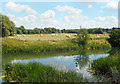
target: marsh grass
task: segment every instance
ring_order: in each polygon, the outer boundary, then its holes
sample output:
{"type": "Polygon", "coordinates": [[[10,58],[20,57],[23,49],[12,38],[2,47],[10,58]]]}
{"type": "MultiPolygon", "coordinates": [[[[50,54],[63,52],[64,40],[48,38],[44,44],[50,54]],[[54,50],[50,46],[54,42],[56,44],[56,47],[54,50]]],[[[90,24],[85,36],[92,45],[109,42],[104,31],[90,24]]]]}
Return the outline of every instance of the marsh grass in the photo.
{"type": "Polygon", "coordinates": [[[119,81],[120,83],[120,53],[118,53],[116,57],[116,53],[114,56],[110,56],[105,58],[101,58],[93,61],[91,64],[91,69],[97,74],[106,75],[104,76],[111,77],[113,81],[119,81]]]}
{"type": "Polygon", "coordinates": [[[49,66],[43,65],[39,63],[37,63],[33,62],[35,63],[22,64],[16,63],[18,64],[8,64],[4,66],[5,77],[4,79],[8,82],[12,81],[19,82],[87,82],[87,80],[85,79],[83,79],[82,75],[77,74],[74,72],[65,72],[57,70],[54,68],[49,66]]]}

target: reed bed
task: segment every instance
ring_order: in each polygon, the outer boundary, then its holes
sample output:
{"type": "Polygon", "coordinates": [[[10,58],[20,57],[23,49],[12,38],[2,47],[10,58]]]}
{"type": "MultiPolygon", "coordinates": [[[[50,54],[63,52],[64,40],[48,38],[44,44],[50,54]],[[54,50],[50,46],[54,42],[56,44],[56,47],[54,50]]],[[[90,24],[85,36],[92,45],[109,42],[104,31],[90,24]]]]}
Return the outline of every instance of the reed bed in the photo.
{"type": "Polygon", "coordinates": [[[111,80],[117,82],[115,81],[119,82],[118,81],[120,82],[120,53],[118,53],[112,56],[110,55],[109,57],[103,58],[98,59],[93,61],[91,64],[91,68],[95,74],[99,74],[104,75],[113,79],[111,80]]]}
{"type": "Polygon", "coordinates": [[[4,66],[5,77],[3,78],[8,82],[87,82],[87,80],[85,79],[83,79],[82,75],[78,74],[77,74],[74,72],[69,72],[71,71],[66,72],[60,71],[55,69],[55,68],[45,65],[39,64],[41,63],[34,63],[36,62],[32,63],[33,62],[26,64],[18,64],[20,63],[14,64],[8,64],[4,66]]]}

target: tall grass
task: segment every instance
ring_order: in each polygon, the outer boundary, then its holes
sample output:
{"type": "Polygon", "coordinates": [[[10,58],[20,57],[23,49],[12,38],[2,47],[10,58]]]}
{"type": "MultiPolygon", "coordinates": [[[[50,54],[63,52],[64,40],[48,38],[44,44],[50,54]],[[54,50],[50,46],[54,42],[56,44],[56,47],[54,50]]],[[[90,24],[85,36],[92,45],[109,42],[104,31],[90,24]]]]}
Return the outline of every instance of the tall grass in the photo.
{"type": "Polygon", "coordinates": [[[116,57],[116,53],[114,56],[110,56],[105,58],[101,58],[93,61],[91,65],[91,69],[97,74],[100,74],[105,75],[112,78],[113,81],[119,81],[120,83],[120,53],[118,53],[116,57]]]}
{"type": "Polygon", "coordinates": [[[62,41],[32,41],[24,40],[26,41],[14,39],[10,39],[6,38],[8,39],[3,39],[2,48],[2,53],[35,53],[48,52],[52,52],[50,51],[55,52],[59,51],[72,50],[77,50],[79,48],[78,45],[73,43],[68,40],[62,41]]]}
{"type": "Polygon", "coordinates": [[[65,72],[57,70],[55,68],[48,66],[43,65],[39,63],[34,63],[22,64],[16,63],[18,64],[8,64],[4,66],[5,77],[4,79],[8,82],[12,81],[19,82],[85,82],[88,80],[83,79],[82,75],[79,75],[74,72],[65,72]]]}
{"type": "Polygon", "coordinates": [[[2,51],[3,55],[5,53],[13,54],[14,53],[39,53],[54,52],[69,51],[81,49],[107,49],[111,48],[111,46],[108,42],[103,40],[104,41],[100,40],[101,41],[97,40],[90,40],[88,44],[84,47],[82,46],[78,46],[78,43],[74,40],[69,39],[61,40],[24,40],[9,38],[3,38],[2,41],[2,51]]]}

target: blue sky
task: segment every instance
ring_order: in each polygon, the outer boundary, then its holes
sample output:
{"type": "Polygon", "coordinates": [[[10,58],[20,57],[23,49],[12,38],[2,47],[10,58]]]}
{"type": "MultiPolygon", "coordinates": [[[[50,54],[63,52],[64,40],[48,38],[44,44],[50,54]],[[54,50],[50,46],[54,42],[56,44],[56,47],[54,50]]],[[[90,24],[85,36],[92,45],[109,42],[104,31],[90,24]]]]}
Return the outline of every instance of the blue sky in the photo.
{"type": "Polygon", "coordinates": [[[118,1],[114,0],[106,2],[98,2],[96,3],[88,2],[82,3],[84,2],[11,2],[5,1],[7,2],[1,2],[2,6],[2,10],[0,10],[0,14],[1,13],[8,16],[16,25],[18,27],[22,25],[25,26],[26,29],[32,29],[36,27],[40,28],[49,27],[55,27],[61,29],[77,29],[81,26],[87,28],[96,28],[101,27],[108,28],[117,27],[118,25],[118,1]]]}

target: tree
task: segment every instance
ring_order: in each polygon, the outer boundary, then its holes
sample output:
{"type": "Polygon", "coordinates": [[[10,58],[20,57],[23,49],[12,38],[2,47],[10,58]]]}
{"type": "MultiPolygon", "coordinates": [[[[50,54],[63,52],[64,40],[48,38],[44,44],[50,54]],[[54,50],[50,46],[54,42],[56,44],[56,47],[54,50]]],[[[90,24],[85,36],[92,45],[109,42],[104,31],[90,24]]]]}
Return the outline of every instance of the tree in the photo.
{"type": "Polygon", "coordinates": [[[86,29],[80,29],[77,35],[78,37],[78,43],[79,47],[81,44],[84,48],[88,42],[89,38],[88,33],[86,29]]]}
{"type": "Polygon", "coordinates": [[[22,32],[18,27],[17,30],[17,34],[22,34],[22,32]]]}
{"type": "Polygon", "coordinates": [[[24,26],[20,26],[19,28],[22,32],[23,34],[27,34],[28,33],[24,26]]]}
{"type": "Polygon", "coordinates": [[[8,17],[4,15],[0,14],[0,18],[2,19],[2,37],[7,37],[7,36],[16,34],[16,28],[14,22],[10,21],[9,17],[8,17]]]}
{"type": "Polygon", "coordinates": [[[103,34],[103,30],[100,28],[98,29],[97,29],[93,32],[96,34],[103,34]]]}
{"type": "Polygon", "coordinates": [[[110,38],[108,40],[112,47],[120,47],[120,30],[118,29],[113,29],[110,34],[110,36],[109,34],[110,38]]]}

